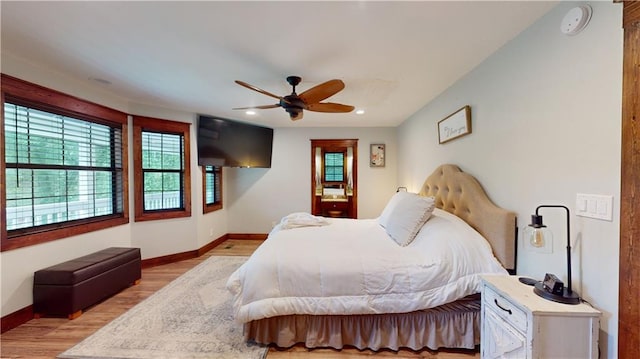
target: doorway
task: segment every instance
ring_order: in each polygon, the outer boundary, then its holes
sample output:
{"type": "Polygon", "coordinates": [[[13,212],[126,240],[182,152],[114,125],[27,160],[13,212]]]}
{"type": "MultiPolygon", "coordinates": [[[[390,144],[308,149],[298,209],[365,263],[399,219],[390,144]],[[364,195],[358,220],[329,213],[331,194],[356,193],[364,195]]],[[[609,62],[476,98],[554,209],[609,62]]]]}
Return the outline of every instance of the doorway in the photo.
{"type": "Polygon", "coordinates": [[[357,139],[311,139],[311,192],[312,214],[327,217],[357,218],[357,139]]]}

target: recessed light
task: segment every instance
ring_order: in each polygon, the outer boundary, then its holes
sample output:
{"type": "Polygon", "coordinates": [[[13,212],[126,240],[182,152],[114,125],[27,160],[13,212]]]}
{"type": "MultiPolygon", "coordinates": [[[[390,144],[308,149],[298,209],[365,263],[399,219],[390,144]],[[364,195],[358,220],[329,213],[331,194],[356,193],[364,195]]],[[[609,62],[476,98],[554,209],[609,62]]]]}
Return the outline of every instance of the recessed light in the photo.
{"type": "Polygon", "coordinates": [[[245,113],[245,114],[250,115],[256,115],[256,111],[251,110],[247,110],[245,113]]]}
{"type": "Polygon", "coordinates": [[[358,115],[361,115],[365,113],[366,112],[362,109],[360,109],[356,111],[357,116],[358,115]]]}

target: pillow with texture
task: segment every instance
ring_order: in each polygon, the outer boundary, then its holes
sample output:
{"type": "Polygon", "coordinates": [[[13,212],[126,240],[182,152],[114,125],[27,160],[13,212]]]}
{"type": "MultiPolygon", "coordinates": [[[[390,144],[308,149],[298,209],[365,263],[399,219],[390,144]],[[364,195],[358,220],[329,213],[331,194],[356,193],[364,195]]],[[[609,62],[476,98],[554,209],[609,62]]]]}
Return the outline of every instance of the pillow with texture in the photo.
{"type": "Polygon", "coordinates": [[[378,222],[381,226],[386,228],[388,224],[391,213],[396,207],[400,201],[404,198],[406,198],[416,194],[414,193],[406,192],[397,192],[392,196],[383,210],[379,218],[378,217],[378,222]]]}
{"type": "Polygon", "coordinates": [[[403,196],[391,211],[387,220],[385,228],[388,235],[400,246],[407,246],[413,241],[420,230],[430,217],[435,207],[435,199],[432,197],[426,197],[415,194],[411,194],[411,196],[403,196]]]}

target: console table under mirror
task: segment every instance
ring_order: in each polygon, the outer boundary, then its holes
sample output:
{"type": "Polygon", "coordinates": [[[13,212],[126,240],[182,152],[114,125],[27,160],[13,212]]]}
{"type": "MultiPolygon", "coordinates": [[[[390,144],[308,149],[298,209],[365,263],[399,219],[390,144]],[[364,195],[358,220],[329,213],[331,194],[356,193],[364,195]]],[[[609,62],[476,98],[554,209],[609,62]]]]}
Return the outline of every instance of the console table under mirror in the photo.
{"type": "Polygon", "coordinates": [[[311,208],[312,214],[328,217],[357,218],[357,139],[311,139],[311,208]]]}

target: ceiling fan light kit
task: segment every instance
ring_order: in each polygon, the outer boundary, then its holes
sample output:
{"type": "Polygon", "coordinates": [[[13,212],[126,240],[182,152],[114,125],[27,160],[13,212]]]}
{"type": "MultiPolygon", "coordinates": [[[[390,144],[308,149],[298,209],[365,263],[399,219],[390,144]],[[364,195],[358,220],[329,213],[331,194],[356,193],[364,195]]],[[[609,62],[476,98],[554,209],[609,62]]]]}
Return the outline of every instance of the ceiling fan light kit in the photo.
{"type": "Polygon", "coordinates": [[[345,86],[343,81],[336,79],[330,80],[306,90],[299,95],[296,92],[296,87],[303,79],[298,76],[289,76],[285,79],[292,87],[292,93],[285,96],[279,96],[242,81],[236,80],[237,84],[268,96],[275,98],[279,100],[278,104],[250,107],[234,108],[234,110],[265,109],[281,107],[287,112],[292,120],[298,120],[303,118],[303,110],[318,112],[337,113],[344,113],[354,111],[354,106],[328,102],[320,102],[330,97],[343,90],[345,86]]]}

